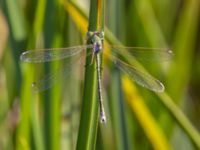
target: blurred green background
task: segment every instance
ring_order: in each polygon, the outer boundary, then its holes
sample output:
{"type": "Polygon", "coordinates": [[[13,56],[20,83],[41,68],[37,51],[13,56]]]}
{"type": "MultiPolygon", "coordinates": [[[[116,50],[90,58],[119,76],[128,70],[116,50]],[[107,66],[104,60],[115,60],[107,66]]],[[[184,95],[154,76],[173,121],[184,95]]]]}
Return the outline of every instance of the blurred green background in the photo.
{"type": "MultiPolygon", "coordinates": [[[[99,125],[96,144],[96,149],[113,149],[148,150],[146,149],[164,150],[172,149],[191,150],[200,149],[200,138],[199,134],[200,126],[200,43],[200,0],[194,0],[110,0],[105,2],[105,19],[106,25],[109,31],[105,31],[109,39],[111,34],[125,45],[132,46],[155,47],[170,48],[174,53],[173,59],[166,62],[161,62],[143,63],[144,67],[154,76],[164,83],[166,89],[164,93],[156,94],[132,83],[121,81],[121,75],[113,67],[108,71],[109,67],[104,67],[104,72],[103,76],[105,104],[108,123],[99,125]],[[133,85],[134,89],[131,95],[127,95],[125,83],[133,85]]],[[[0,3],[0,149],[5,150],[16,149],[20,150],[25,149],[46,149],[50,150],[67,149],[76,149],[78,131],[79,123],[84,124],[84,122],[80,122],[80,115],[82,95],[84,80],[84,71],[82,63],[77,63],[73,66],[67,68],[67,76],[66,71],[58,73],[59,68],[64,68],[70,59],[46,64],[27,64],[20,61],[20,54],[26,50],[33,49],[60,47],[66,47],[84,44],[87,27],[89,8],[90,2],[86,0],[82,1],[36,0],[2,0],[0,3]],[[48,74],[58,74],[56,84],[49,89],[35,94],[31,88],[32,81],[37,81],[48,74]]]]}

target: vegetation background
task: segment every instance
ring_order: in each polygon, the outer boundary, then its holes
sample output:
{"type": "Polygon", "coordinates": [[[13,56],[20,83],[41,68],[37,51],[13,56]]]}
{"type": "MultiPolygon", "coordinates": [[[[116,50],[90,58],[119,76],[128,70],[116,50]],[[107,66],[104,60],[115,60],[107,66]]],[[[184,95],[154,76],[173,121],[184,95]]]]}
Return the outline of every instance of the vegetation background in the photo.
{"type": "MultiPolygon", "coordinates": [[[[118,40],[125,45],[132,46],[155,47],[168,47],[172,49],[174,53],[172,61],[164,62],[143,63],[144,67],[154,76],[163,82],[166,88],[165,92],[161,93],[154,93],[134,84],[124,75],[119,73],[115,68],[110,65],[104,66],[103,82],[105,87],[104,94],[108,124],[99,124],[97,131],[97,136],[95,133],[89,136],[93,139],[93,145],[98,149],[131,149],[147,150],[145,149],[166,150],[172,149],[191,150],[200,149],[200,121],[199,117],[200,113],[200,40],[200,0],[110,0],[105,2],[105,7],[106,41],[113,44],[118,43],[118,40]]],[[[82,61],[74,64],[70,67],[68,62],[74,61],[70,59],[46,64],[28,64],[20,62],[20,55],[24,50],[34,49],[60,47],[67,47],[75,45],[80,45],[84,43],[87,30],[88,18],[90,2],[86,0],[82,1],[52,0],[2,0],[0,3],[0,149],[4,150],[16,149],[20,150],[25,149],[56,149],[74,149],[80,144],[77,140],[79,129],[79,124],[85,124],[85,121],[80,122],[80,113],[82,101],[82,95],[84,80],[82,61]],[[38,80],[48,74],[57,74],[56,85],[44,91],[38,93],[34,93],[31,88],[32,82],[38,80]],[[68,68],[63,72],[58,72],[59,68],[68,68]]]]}

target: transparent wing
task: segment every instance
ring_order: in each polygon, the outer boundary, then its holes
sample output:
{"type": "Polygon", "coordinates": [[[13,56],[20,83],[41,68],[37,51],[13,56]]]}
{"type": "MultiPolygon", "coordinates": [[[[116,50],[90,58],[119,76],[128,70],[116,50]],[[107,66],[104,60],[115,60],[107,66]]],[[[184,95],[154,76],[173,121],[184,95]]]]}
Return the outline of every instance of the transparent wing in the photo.
{"type": "Polygon", "coordinates": [[[110,49],[111,47],[113,53],[127,57],[127,55],[132,55],[138,59],[136,60],[147,61],[161,61],[170,60],[172,58],[173,54],[173,53],[170,49],[164,48],[154,48],[138,47],[131,47],[115,46],[110,46],[110,49]]]}
{"type": "Polygon", "coordinates": [[[164,86],[160,81],[156,79],[146,72],[145,71],[141,71],[135,67],[125,63],[117,58],[113,56],[111,57],[109,57],[114,63],[118,68],[127,74],[128,74],[131,79],[140,85],[150,90],[157,92],[163,92],[164,90],[164,86]]]}
{"type": "Polygon", "coordinates": [[[47,49],[31,50],[24,52],[21,54],[20,59],[21,61],[31,63],[39,63],[53,61],[67,58],[75,55],[88,48],[92,48],[92,45],[83,45],[79,46],[63,48],[55,48],[47,49]]]}
{"type": "Polygon", "coordinates": [[[73,56],[73,60],[67,62],[62,68],[54,72],[56,73],[50,73],[46,75],[42,78],[37,81],[32,83],[32,89],[36,92],[41,92],[46,90],[50,88],[54,85],[61,83],[63,83],[64,79],[65,81],[71,73],[71,72],[75,71],[73,70],[79,66],[76,65],[84,65],[84,56],[82,55],[78,55],[75,59],[73,56]]]}

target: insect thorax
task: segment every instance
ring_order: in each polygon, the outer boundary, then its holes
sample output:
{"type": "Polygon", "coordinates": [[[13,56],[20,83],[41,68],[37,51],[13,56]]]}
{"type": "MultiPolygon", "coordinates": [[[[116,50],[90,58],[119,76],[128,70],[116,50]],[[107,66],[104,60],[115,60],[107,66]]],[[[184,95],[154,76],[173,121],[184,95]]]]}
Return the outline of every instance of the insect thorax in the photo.
{"type": "Polygon", "coordinates": [[[88,42],[92,44],[93,45],[93,49],[94,53],[98,53],[102,51],[103,50],[103,46],[104,32],[103,31],[99,32],[97,31],[91,32],[93,31],[89,31],[87,34],[87,36],[88,42]]]}

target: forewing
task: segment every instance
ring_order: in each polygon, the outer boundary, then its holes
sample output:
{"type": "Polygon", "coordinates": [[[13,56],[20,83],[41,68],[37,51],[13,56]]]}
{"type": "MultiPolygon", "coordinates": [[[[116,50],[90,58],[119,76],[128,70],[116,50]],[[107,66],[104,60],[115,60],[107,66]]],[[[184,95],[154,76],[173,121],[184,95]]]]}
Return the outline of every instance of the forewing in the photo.
{"type": "Polygon", "coordinates": [[[110,46],[110,47],[112,50],[112,52],[118,55],[126,55],[123,57],[128,57],[126,56],[130,55],[134,56],[137,60],[146,61],[164,61],[172,59],[173,53],[170,49],[166,48],[154,48],[138,47],[131,47],[115,46],[110,46]]]}
{"type": "Polygon", "coordinates": [[[39,63],[53,61],[67,58],[78,54],[84,50],[88,48],[92,48],[92,45],[83,45],[79,46],[63,48],[55,48],[49,49],[31,50],[27,51],[22,53],[20,57],[20,60],[24,62],[33,63],[39,63]]]}

